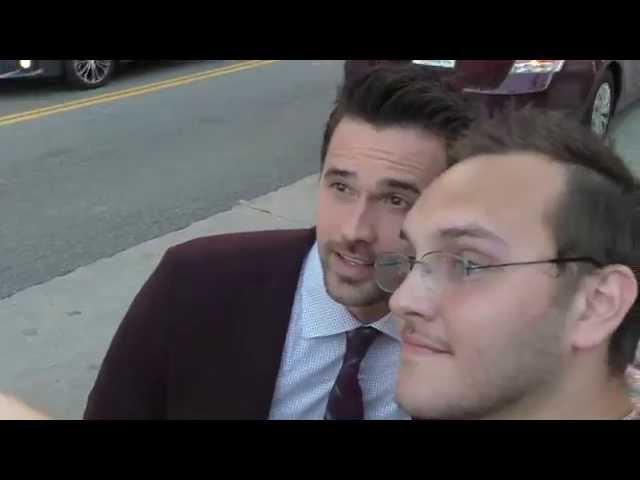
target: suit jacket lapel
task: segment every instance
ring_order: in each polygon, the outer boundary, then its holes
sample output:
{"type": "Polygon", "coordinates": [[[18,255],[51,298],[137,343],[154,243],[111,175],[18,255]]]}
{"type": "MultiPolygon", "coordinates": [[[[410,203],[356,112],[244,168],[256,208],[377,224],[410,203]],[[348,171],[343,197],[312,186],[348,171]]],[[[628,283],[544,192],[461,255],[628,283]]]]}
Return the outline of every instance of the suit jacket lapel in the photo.
{"type": "Polygon", "coordinates": [[[311,230],[306,237],[289,251],[283,253],[274,264],[274,268],[266,273],[262,280],[261,294],[254,308],[259,316],[258,321],[252,322],[256,329],[251,335],[247,335],[244,343],[246,352],[260,352],[250,363],[254,380],[254,392],[255,396],[252,403],[256,409],[255,414],[257,418],[268,418],[281,361],[292,310],[295,294],[303,261],[315,240],[315,230],[311,230]]]}
{"type": "MultiPolygon", "coordinates": [[[[169,356],[169,417],[175,418],[222,419],[264,419],[268,418],[302,263],[315,240],[315,229],[261,235],[218,237],[212,241],[234,246],[233,260],[221,263],[219,254],[215,253],[197,267],[201,271],[189,273],[194,283],[181,283],[179,310],[176,315],[183,317],[183,321],[176,321],[169,336],[172,340],[169,356]],[[237,250],[250,252],[258,248],[267,255],[238,254],[237,250]],[[206,272],[218,271],[213,277],[206,272]]],[[[215,245],[212,250],[217,253],[221,245],[215,245]]]]}

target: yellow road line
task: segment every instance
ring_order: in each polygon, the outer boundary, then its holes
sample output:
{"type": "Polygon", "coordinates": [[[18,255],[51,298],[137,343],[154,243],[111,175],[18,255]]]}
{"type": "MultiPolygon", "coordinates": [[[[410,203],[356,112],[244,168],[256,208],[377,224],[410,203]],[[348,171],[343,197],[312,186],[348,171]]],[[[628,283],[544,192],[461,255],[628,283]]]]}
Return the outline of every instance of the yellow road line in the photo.
{"type": "Polygon", "coordinates": [[[141,90],[180,81],[198,77],[216,72],[222,72],[234,69],[243,66],[253,64],[259,64],[264,61],[248,61],[227,66],[187,75],[170,79],[149,84],[145,84],[127,89],[80,99],[29,111],[20,112],[0,117],[0,122],[21,116],[34,114],[56,109],[63,106],[70,106],[104,98],[108,98],[141,90]]]}
{"type": "Polygon", "coordinates": [[[119,91],[77,100],[29,111],[22,112],[0,117],[0,127],[16,123],[35,119],[53,114],[77,109],[117,100],[175,87],[198,81],[271,64],[277,61],[248,61],[184,76],[131,88],[119,91]]]}

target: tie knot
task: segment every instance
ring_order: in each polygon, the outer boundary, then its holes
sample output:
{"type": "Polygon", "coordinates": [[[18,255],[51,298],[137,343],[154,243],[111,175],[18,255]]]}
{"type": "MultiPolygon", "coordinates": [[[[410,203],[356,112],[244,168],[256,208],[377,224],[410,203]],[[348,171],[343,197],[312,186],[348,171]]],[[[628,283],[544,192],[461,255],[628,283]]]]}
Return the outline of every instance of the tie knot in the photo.
{"type": "Polygon", "coordinates": [[[347,332],[346,358],[361,361],[369,348],[375,339],[380,333],[379,331],[371,327],[360,327],[347,332]]]}

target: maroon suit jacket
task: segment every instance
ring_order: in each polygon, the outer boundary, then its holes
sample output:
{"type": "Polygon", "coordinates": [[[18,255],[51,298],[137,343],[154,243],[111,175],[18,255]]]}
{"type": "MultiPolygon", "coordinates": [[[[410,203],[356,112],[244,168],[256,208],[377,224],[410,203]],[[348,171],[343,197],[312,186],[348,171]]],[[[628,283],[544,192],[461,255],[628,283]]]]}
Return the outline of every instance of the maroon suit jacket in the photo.
{"type": "Polygon", "coordinates": [[[114,336],[89,397],[84,417],[90,419],[268,419],[296,289],[303,260],[315,240],[315,229],[240,233],[201,238],[169,249],[156,269],[136,297],[114,336]]]}

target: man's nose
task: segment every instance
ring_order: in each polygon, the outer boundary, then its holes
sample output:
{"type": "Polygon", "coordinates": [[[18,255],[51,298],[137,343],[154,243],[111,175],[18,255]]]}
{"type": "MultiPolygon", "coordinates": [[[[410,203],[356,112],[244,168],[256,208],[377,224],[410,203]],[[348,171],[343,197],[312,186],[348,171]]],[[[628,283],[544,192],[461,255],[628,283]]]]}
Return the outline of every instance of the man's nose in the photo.
{"type": "Polygon", "coordinates": [[[415,267],[407,276],[390,298],[389,304],[391,310],[396,317],[410,319],[423,319],[428,320],[434,317],[436,313],[440,295],[439,289],[433,283],[433,279],[425,279],[415,267]]]}
{"type": "Polygon", "coordinates": [[[342,234],[344,239],[351,243],[360,242],[365,242],[371,244],[377,240],[377,235],[378,221],[376,213],[370,204],[369,205],[366,199],[360,199],[353,207],[347,220],[343,223],[342,234]]]}

